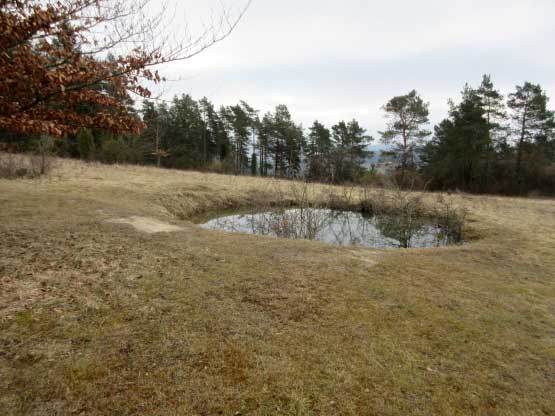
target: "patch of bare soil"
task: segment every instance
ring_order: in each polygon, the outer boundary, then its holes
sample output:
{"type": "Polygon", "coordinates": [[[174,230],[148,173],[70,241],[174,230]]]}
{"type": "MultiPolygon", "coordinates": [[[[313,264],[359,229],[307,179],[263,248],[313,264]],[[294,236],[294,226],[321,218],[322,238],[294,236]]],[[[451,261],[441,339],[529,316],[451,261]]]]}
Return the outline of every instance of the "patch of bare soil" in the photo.
{"type": "Polygon", "coordinates": [[[125,218],[112,219],[107,222],[121,224],[125,224],[133,226],[136,230],[150,234],[164,232],[174,232],[183,230],[181,227],[165,222],[158,220],[154,218],[137,216],[133,216],[125,218]]]}

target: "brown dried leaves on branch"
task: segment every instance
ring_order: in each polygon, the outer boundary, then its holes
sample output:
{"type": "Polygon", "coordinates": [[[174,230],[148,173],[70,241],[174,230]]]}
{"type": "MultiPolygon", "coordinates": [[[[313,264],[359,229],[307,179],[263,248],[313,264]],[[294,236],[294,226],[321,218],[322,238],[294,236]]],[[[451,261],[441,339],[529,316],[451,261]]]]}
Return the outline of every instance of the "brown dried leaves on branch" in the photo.
{"type": "Polygon", "coordinates": [[[81,127],[100,128],[115,132],[138,131],[142,126],[141,120],[127,110],[131,93],[148,98],[152,93],[140,83],[147,81],[159,83],[163,79],[153,67],[162,63],[189,58],[226,37],[234,28],[242,14],[232,21],[224,12],[220,21],[209,27],[197,38],[189,37],[184,41],[170,42],[169,36],[158,30],[163,26],[163,14],[148,14],[149,0],[84,0],[42,1],[0,0],[0,123],[0,129],[23,134],[45,134],[60,136],[74,132],[81,127]]]}

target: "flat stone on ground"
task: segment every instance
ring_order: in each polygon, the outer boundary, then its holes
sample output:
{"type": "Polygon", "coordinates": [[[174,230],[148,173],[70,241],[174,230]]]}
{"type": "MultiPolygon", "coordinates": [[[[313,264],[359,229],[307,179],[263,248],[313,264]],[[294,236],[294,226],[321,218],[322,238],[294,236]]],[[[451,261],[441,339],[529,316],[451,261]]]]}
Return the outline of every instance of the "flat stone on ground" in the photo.
{"type": "Polygon", "coordinates": [[[131,216],[131,217],[115,219],[108,220],[108,222],[122,224],[127,224],[133,226],[136,230],[150,234],[164,232],[170,232],[181,231],[182,229],[181,227],[149,217],[131,216]]]}

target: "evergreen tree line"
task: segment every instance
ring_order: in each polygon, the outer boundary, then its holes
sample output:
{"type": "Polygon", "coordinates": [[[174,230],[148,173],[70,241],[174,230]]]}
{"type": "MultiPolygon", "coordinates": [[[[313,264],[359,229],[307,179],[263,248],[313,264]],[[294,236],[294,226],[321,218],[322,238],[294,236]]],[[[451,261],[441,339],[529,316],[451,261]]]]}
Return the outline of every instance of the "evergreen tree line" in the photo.
{"type": "Polygon", "coordinates": [[[294,178],[307,174],[313,180],[355,181],[362,177],[367,145],[371,138],[365,135],[365,131],[356,120],[347,123],[341,122],[332,127],[332,132],[316,121],[307,136],[300,124],[295,123],[287,106],[279,104],[274,111],[263,115],[243,101],[233,106],[223,106],[218,109],[206,98],[196,101],[186,95],[175,99],[171,104],[145,102],[142,110],[143,118],[148,127],[142,133],[142,140],[149,148],[147,153],[159,167],[202,169],[231,173],[294,178]]]}
{"type": "MultiPolygon", "coordinates": [[[[391,168],[386,171],[380,168],[384,163],[371,164],[368,146],[374,139],[368,136],[357,120],[339,122],[328,128],[317,120],[306,130],[294,121],[286,105],[278,105],[274,111],[262,115],[243,100],[236,105],[217,107],[206,98],[195,100],[188,95],[177,96],[170,102],[145,101],[135,117],[142,119],[145,127],[140,135],[128,134],[116,135],[100,130],[82,129],[75,135],[56,141],[56,151],[59,155],[113,163],[151,164],[167,168],[204,170],[226,173],[292,178],[301,177],[314,181],[338,183],[384,182],[384,175],[392,177],[400,186],[436,190],[458,190],[481,193],[525,194],[533,192],[555,195],[555,114],[547,108],[548,98],[541,86],[527,82],[505,97],[495,87],[490,77],[486,75],[477,89],[465,84],[459,103],[451,102],[448,117],[429,131],[429,106],[416,91],[392,98],[382,108],[388,119],[384,130],[379,132],[381,142],[389,149],[382,153],[382,160],[389,160],[391,168]]],[[[3,141],[28,146],[31,141],[24,137],[3,134],[3,141]]],[[[88,107],[81,110],[90,113],[96,110],[88,107]]],[[[125,102],[129,109],[133,108],[131,102],[125,102]]]]}
{"type": "Polygon", "coordinates": [[[435,127],[433,137],[420,148],[421,163],[419,167],[422,174],[430,183],[431,189],[458,189],[471,192],[525,194],[533,191],[555,196],[555,114],[546,107],[549,99],[540,85],[527,82],[518,87],[505,98],[494,86],[489,76],[484,76],[481,84],[477,89],[466,85],[461,94],[460,103],[450,103],[449,116],[435,127]]]}

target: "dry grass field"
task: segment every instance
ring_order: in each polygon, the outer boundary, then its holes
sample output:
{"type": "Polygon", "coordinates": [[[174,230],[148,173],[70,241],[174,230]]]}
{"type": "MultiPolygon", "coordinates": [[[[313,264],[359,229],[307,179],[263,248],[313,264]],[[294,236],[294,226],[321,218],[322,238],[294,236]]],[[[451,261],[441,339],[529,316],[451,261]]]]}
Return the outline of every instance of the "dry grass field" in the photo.
{"type": "MultiPolygon", "coordinates": [[[[34,180],[0,180],[0,415],[555,415],[555,200],[452,195],[454,203],[469,210],[467,245],[428,249],[386,250],[332,246],[317,242],[215,232],[199,228],[190,219],[207,211],[294,199],[289,182],[124,166],[107,166],[60,160],[49,178],[34,180]],[[127,222],[144,225],[146,231],[156,231],[157,224],[176,226],[160,233],[140,231],[127,222]]],[[[318,186],[314,194],[328,191],[318,186]]]]}

